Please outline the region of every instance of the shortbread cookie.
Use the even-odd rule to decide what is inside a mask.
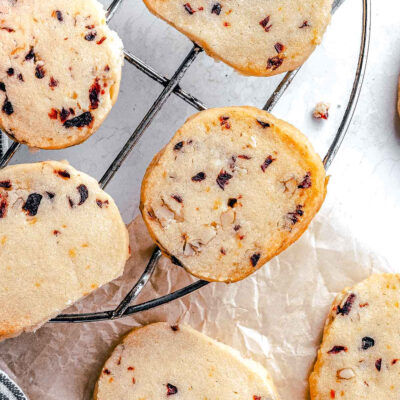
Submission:
[[[97,0],[54,0],[50,1],[34,0],[9,1],[0,1],[0,126],[13,140],[35,147],[46,149],[64,148],[84,141],[99,128],[117,99],[121,77],[122,57],[122,43],[115,32],[111,31],[106,24],[104,8]]]
[[[330,20],[332,0],[189,0],[143,0],[150,11],[170,24],[201,46],[209,55],[230,65],[242,74],[258,76],[269,76],[295,69],[302,65],[320,42]]]
[[[348,400],[375,400],[379,399],[396,400],[400,398],[400,384],[399,380],[400,362],[400,337],[399,333],[400,319],[400,275],[388,274],[377,274],[349,289],[344,290],[335,300],[326,324],[322,343],[314,370],[310,378],[311,400],[329,400],[333,399]]]
[[[0,287],[0,340],[17,335],[24,331],[30,331],[35,329],[72,303],[122,274],[129,251],[128,233],[117,208],[111,197],[101,190],[97,182],[92,178],[72,168],[68,163],[51,161],[39,163],[12,166],[0,170],[0,268],[1,272]]]
[[[323,164],[305,136],[292,126],[263,111],[250,107],[231,107],[204,111],[191,117],[175,135],[171,141],[154,159],[147,171],[142,185],[141,200],[141,211],[151,235],[166,255],[170,256],[173,263],[185,267],[190,273],[205,280],[231,282],[240,280],[254,272],[270,259],[281,252],[301,236],[322,204],[326,191],[326,179]]]
[[[259,364],[251,360],[242,358],[239,352],[200,333],[187,326],[182,325],[170,326],[165,323],[156,323],[132,331],[116,348],[102,370],[94,395],[94,400],[157,400],[166,398],[192,400],[208,399],[217,400],[271,400],[278,399],[273,383],[267,371]]]

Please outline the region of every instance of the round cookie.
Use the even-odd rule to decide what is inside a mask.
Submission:
[[[229,107],[204,111],[194,115],[178,131],[170,142],[155,158],[147,170],[142,184],[141,197],[141,211],[151,235],[166,255],[170,256],[173,263],[184,267],[192,274],[205,280],[231,282],[240,280],[254,272],[270,259],[281,252],[301,236],[322,204],[326,193],[326,178],[323,164],[305,136],[291,125],[274,117],[266,112],[252,107]]]
[[[129,240],[126,227],[112,198],[101,190],[96,180],[76,170],[64,162],[49,161],[40,163],[11,166],[0,170],[0,268],[1,272],[0,289],[0,340],[15,336],[25,331],[34,330],[74,302],[106,283],[121,275],[129,253]]]
[[[251,360],[242,358],[239,352],[206,336],[185,325],[170,326],[165,323],[156,323],[131,331],[116,348],[102,370],[94,395],[94,400],[157,400],[166,398],[192,400],[206,399],[225,400],[273,400],[278,398],[272,381],[267,371],[259,364]]]
[[[101,4],[96,0],[54,0],[50,1],[32,0],[0,1],[0,127],[14,140],[32,147],[47,149],[58,149],[81,143],[100,127],[117,99],[121,77],[122,57],[122,43],[115,32],[111,31],[106,24],[105,12]]]
[[[198,44],[211,56],[228,64],[242,74],[257,76],[269,76],[296,69],[302,65],[320,42],[330,20],[330,16],[333,0],[189,0],[143,0],[146,5],[152,13],[166,21]]]
[[[326,323],[323,339],[316,364],[310,378],[311,400],[341,399],[346,400],[373,400],[380,399],[395,400],[400,398],[400,385],[399,381],[400,365],[400,338],[399,334],[400,318],[399,306],[400,302],[400,275],[390,274],[376,274],[351,288],[345,290],[338,296],[334,302]]]

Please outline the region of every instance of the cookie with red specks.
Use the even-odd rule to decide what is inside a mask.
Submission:
[[[122,63],[122,43],[117,34],[107,27],[104,8],[97,0],[54,0],[50,1],[32,0],[20,0],[16,1],[0,1],[0,128],[14,140],[32,147],[47,149],[63,148],[81,143],[100,127],[117,99],[120,84]]]
[[[207,110],[194,115],[178,131],[170,142],[155,158],[147,170],[142,184],[141,197],[141,211],[151,236],[173,263],[183,267],[193,275],[209,281],[235,282],[253,273],[269,260],[284,250],[301,236],[321,206],[325,197],[327,180],[322,162],[305,136],[290,124],[276,118],[264,111],[251,107],[227,107]]]
[[[264,367],[252,360],[243,358],[237,350],[216,341],[185,325],[170,326],[166,323],[155,323],[134,330],[125,337],[121,344],[117,346],[103,368],[95,390],[94,400],[157,400],[166,398],[192,400],[206,399],[243,400],[274,400],[278,399],[272,380]]]
[[[334,302],[327,320],[321,345],[313,372],[310,377],[311,400],[329,400],[333,399],[348,400],[360,399],[365,400],[375,400],[380,399],[395,400],[400,398],[400,384],[398,379],[400,370],[400,338],[399,334],[400,316],[399,308],[400,300],[400,275],[394,274],[376,274],[339,294]]]
[[[40,163],[15,165],[0,170],[0,269],[1,273],[0,286],[0,340],[16,336],[25,331],[31,331],[36,329],[68,306],[97,288],[121,275],[129,253],[129,240],[126,227],[112,198],[101,190],[96,180],[83,173],[79,172],[65,162],[48,161]]]
[[[189,0],[143,0],[146,5],[152,13],[166,21],[198,44],[211,56],[228,64],[242,74],[257,76],[269,76],[296,69],[302,65],[320,42],[330,20],[333,0]]]

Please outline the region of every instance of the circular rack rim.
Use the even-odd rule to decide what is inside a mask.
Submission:
[[[196,98],[182,89],[179,84],[185,73],[202,49],[195,44],[176,71],[171,79],[166,78],[128,51],[124,51],[124,56],[127,61],[154,80],[161,84],[164,88],[143,119],[132,134],[106,172],[100,180],[100,186],[104,189],[111,180],[169,97],[173,93],[200,111],[205,110],[206,106]],[[130,305],[139,295],[150,279],[162,254],[160,249],[156,247],[142,275],[122,301],[115,309],[111,310],[90,313],[72,314],[61,314],[48,322],[57,323],[75,323],[92,322],[117,319],[154,308],[185,296],[207,285],[208,281],[199,280],[174,292],[146,302],[134,305]],[[329,168],[341,145],[349,127],[357,105],[363,82],[368,58],[371,24],[371,0],[361,0],[363,9],[362,16],[362,31],[360,48],[357,67],[349,100],[341,123],[323,160],[326,171]],[[269,98],[263,109],[270,112],[277,103],[291,83],[300,69],[287,73]],[[22,144],[14,142],[1,157],[1,147],[0,148],[0,168],[5,167]],[[113,17],[123,0],[113,0],[107,11],[107,23]],[[332,9],[332,15],[340,7],[345,0],[335,0]]]

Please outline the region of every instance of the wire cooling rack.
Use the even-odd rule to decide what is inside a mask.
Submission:
[[[164,87],[161,93],[151,107],[100,180],[100,185],[104,190],[151,123],[171,95],[175,94],[199,111],[205,110],[207,107],[198,99],[182,89],[179,84],[188,69],[203,50],[195,44],[174,74],[171,79],[164,77],[129,51],[124,51],[125,59],[145,74]],[[199,280],[181,289],[166,295],[140,304],[129,305],[136,299],[150,279],[161,256],[160,248],[156,247],[142,275],[116,309],[92,313],[74,314],[62,314],[50,321],[61,323],[78,323],[117,319],[162,305],[187,295],[207,285],[207,281]],[[337,153],[349,127],[357,105],[364,77],[368,55],[371,23],[370,11],[371,7],[371,0],[361,0],[363,9],[362,16],[362,31],[359,58],[352,89],[342,121],[323,160],[324,166],[328,169]],[[286,74],[266,103],[263,109],[269,112],[273,109],[301,68]],[[3,153],[2,141],[0,139],[0,168],[5,167],[22,144],[14,143]],[[107,23],[111,20],[123,0],[113,0],[107,10]],[[333,15],[345,0],[334,0],[332,10]]]

